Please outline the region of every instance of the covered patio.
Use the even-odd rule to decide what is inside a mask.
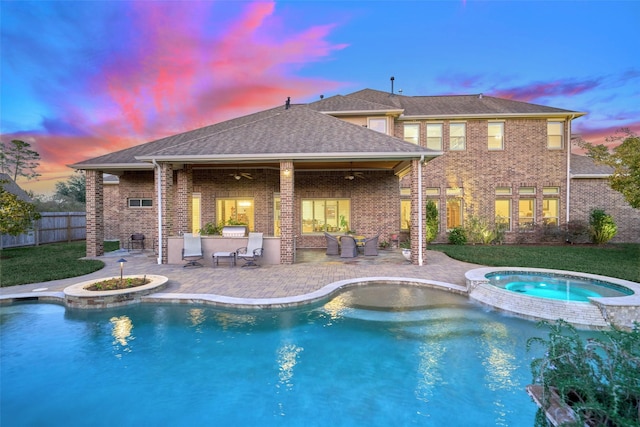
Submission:
[[[180,251],[180,235],[199,231],[207,225],[226,223],[245,223],[249,230],[263,233],[270,246],[267,264],[293,264],[297,248],[326,248],[324,232],[343,234],[350,231],[366,236],[380,235],[385,240],[400,233],[400,178],[407,176],[410,183],[410,233],[412,264],[423,265],[425,258],[426,246],[423,227],[424,209],[421,188],[428,160],[441,154],[391,136],[320,113],[305,106],[292,106],[288,108],[278,108],[177,135],[73,165],[87,173],[87,256],[102,255],[106,213],[116,204],[130,203],[119,207],[117,224],[121,240],[132,232],[142,232],[157,242],[158,264],[175,263]],[[104,171],[119,176],[118,198],[112,202],[106,194],[102,177]],[[232,243],[213,237],[209,243],[211,251],[228,250]],[[131,200],[140,205],[131,206]]]

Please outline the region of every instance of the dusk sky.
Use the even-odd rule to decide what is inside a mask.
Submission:
[[[390,90],[390,76],[395,76],[394,89],[405,95],[483,94],[589,113],[574,121],[573,131],[592,143],[601,143],[617,129],[625,126],[640,134],[640,1],[337,1],[0,1],[0,135],[3,142],[18,138],[27,141],[42,156],[39,182],[18,180],[21,187],[40,193],[52,193],[56,181],[65,181],[74,172],[66,165],[169,135],[280,105],[289,95],[295,104],[364,89]]]

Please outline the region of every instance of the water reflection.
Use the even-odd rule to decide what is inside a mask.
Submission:
[[[233,327],[238,327],[256,324],[256,316],[248,314],[239,314],[222,312],[218,312],[215,316],[215,320],[219,323],[223,330],[226,330]]]
[[[115,345],[119,344],[124,347],[128,346],[130,340],[132,340],[131,332],[133,328],[133,325],[131,320],[128,316],[124,315],[117,317],[112,317],[110,320],[111,324],[113,325],[112,334],[115,340],[113,343]]]
[[[340,294],[336,296],[326,303],[323,307],[324,311],[328,314],[333,321],[342,317],[343,317],[343,313],[348,310],[352,303],[352,298],[351,293],[346,292]]]
[[[277,361],[279,368],[279,380],[280,384],[288,388],[294,387],[291,381],[294,373],[294,368],[296,365],[298,360],[298,356],[304,349],[294,344],[283,344],[278,350],[278,356]]]
[[[508,330],[504,324],[496,322],[489,322],[483,324],[482,328],[483,332],[480,338],[484,353],[482,356],[482,363],[486,370],[485,381],[486,387],[490,389],[495,397],[493,401],[493,411],[496,416],[495,425],[507,425],[506,421],[507,417],[514,408],[508,408],[502,400],[496,396],[502,396],[501,391],[506,391],[520,389],[525,387],[520,385],[515,377],[518,368],[514,348],[504,348],[511,342]]]
[[[204,309],[200,308],[193,308],[188,311],[189,322],[191,322],[191,326],[195,327],[196,332],[201,333],[202,331],[201,325],[205,322],[207,318]]]

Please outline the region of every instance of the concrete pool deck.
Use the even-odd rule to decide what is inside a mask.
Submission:
[[[335,256],[327,257],[322,250],[300,250],[297,262],[291,265],[266,265],[256,268],[231,267],[223,263],[214,268],[212,260],[203,259],[203,267],[185,268],[180,265],[158,265],[154,253],[130,253],[121,250],[96,258],[106,263],[104,268],[88,275],[72,278],[0,288],[0,301],[37,297],[43,299],[49,296],[53,299],[59,298],[66,287],[88,280],[120,276],[120,265],[116,261],[122,257],[128,261],[124,266],[124,275],[149,274],[166,276],[170,279],[166,288],[152,297],[173,302],[186,302],[198,300],[238,305],[259,305],[297,303],[314,298],[327,286],[343,284],[350,281],[375,280],[393,278],[433,285],[466,294],[465,272],[481,266],[454,260],[439,251],[427,251],[427,263],[422,266],[411,265],[403,258],[400,250],[380,251],[380,256],[345,259]]]

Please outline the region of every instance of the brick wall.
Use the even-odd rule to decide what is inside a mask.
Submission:
[[[618,229],[617,235],[612,240],[612,242],[629,242],[640,243],[640,209],[633,209],[624,199],[621,193],[612,190],[609,186],[607,179],[584,179],[572,179],[571,184],[571,202],[570,220],[580,220],[588,222],[591,210],[597,208],[602,209],[613,217]]]
[[[523,187],[536,187],[536,222],[542,222],[543,197],[542,193],[543,187],[560,187],[560,193],[556,196],[559,200],[559,217],[561,221],[566,215],[566,150],[549,150],[546,146],[547,119],[514,119],[504,121],[504,150],[490,151],[487,146],[488,120],[466,120],[466,151],[449,151],[449,121],[443,121],[443,142],[445,154],[428,162],[423,179],[424,187],[438,188],[441,194],[437,197],[428,197],[439,202],[441,232],[435,242],[447,242],[446,223],[446,188],[462,187],[462,194],[464,218],[474,215],[493,220],[495,213],[496,187],[512,187],[512,216],[514,227],[518,216],[518,188]],[[421,122],[421,144],[426,145],[426,122]],[[398,137],[403,137],[403,122],[396,122],[394,129]],[[401,186],[410,187],[409,178],[405,177]],[[506,238],[513,241],[516,233],[510,232]]]
[[[104,236],[105,240],[118,240],[122,243],[120,228],[121,222],[120,217],[123,207],[120,201],[120,185],[118,184],[105,183],[103,188],[104,206]]]

